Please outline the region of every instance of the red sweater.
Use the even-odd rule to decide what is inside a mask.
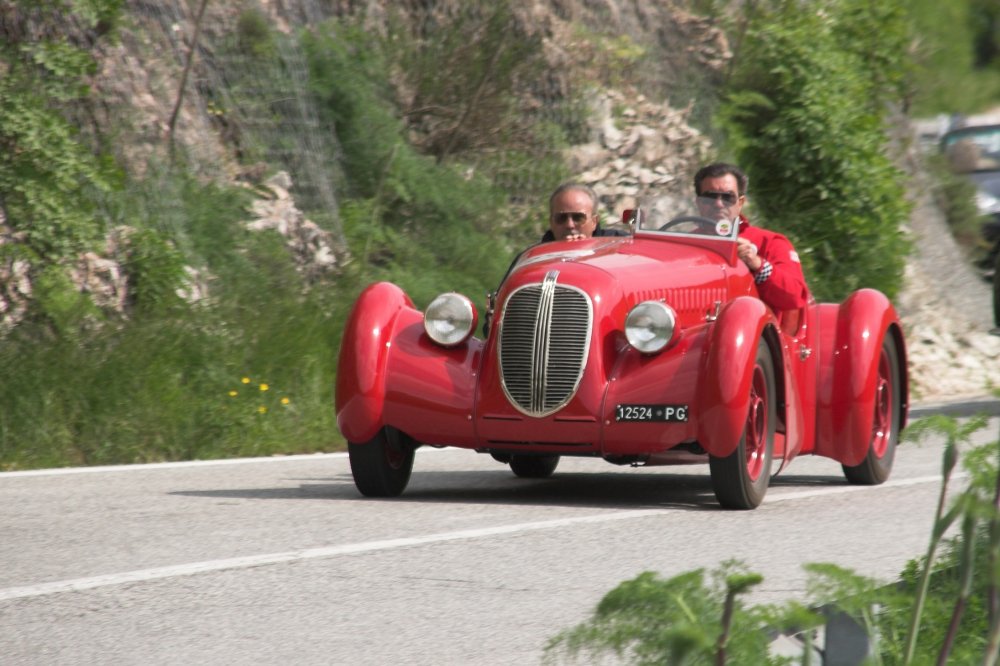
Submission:
[[[772,265],[772,272],[764,282],[757,284],[758,293],[762,301],[776,311],[798,309],[806,305],[810,297],[798,255],[790,241],[782,234],[751,225],[745,216],[741,215],[740,220],[739,236],[748,240],[757,246],[758,256]]]

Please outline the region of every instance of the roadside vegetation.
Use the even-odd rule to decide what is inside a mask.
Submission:
[[[307,215],[343,240],[349,260],[323,279],[304,280],[278,234],[247,231],[253,189],[209,180],[180,143],[169,155],[154,152],[140,171],[124,159],[121,128],[96,122],[105,108],[91,88],[98,49],[110,47],[135,20],[119,0],[8,0],[0,45],[0,279],[0,294],[13,294],[26,274],[33,284],[29,300],[0,314],[0,469],[338,450],[342,445],[331,409],[340,328],[356,295],[366,284],[383,279],[400,283],[420,306],[440,291],[457,290],[476,298],[493,288],[515,252],[537,238],[546,195],[569,174],[559,149],[587,138],[587,85],[632,86],[679,106],[693,104],[693,118],[713,137],[720,156],[746,165],[752,176],[754,214],[794,238],[820,298],[837,299],[861,284],[896,293],[904,261],[897,223],[907,216],[903,175],[892,164],[885,134],[891,115],[909,107],[932,113],[944,99],[967,110],[992,98],[975,82],[939,96],[935,82],[981,81],[997,69],[996,11],[980,0],[949,3],[965,21],[940,21],[938,3],[825,0],[807,14],[790,2],[693,2],[692,7],[725,28],[735,55],[725,77],[671,82],[656,68],[664,53],[593,26],[581,26],[593,67],[539,107],[537,93],[546,68],[539,37],[519,30],[509,3],[464,3],[460,12],[417,23],[398,13],[376,34],[348,17],[288,35],[275,30],[261,14],[247,8],[214,56],[240,63],[225,73],[226,90],[209,90],[210,112],[248,169],[300,142],[291,97],[260,95],[260,87],[296,79],[285,54],[302,54],[303,92],[316,107],[314,135],[331,136],[336,155],[319,166],[335,180],[336,210],[305,202]],[[122,313],[101,306],[68,279],[78,257],[88,252],[107,255],[109,241],[129,280]],[[232,108],[238,104],[274,120],[277,131],[265,135]],[[192,304],[190,268],[197,270],[209,296]],[[955,43],[972,35],[975,53],[944,57]],[[23,304],[17,326],[6,325]],[[264,164],[270,174],[287,165]]]
[[[492,58],[457,57],[443,48],[420,51],[420,37],[398,22],[384,39],[376,40],[351,21],[335,22],[291,38],[275,32],[252,11],[243,17],[230,48],[242,51],[249,75],[288,76],[277,62],[286,39],[305,52],[321,124],[335,133],[341,149],[339,216],[352,260],[335,276],[306,285],[278,234],[247,231],[251,193],[245,188],[206,183],[181,153],[172,164],[152,162],[140,178],[117,166],[114,151],[100,149],[114,137],[89,136],[71,122],[74,109],[95,103],[83,82],[96,66],[88,50],[58,34],[67,2],[14,2],[24,22],[0,44],[0,61],[8,73],[0,86],[0,205],[10,233],[0,252],[7,267],[29,264],[34,286],[28,317],[4,335],[0,350],[0,470],[335,450],[343,446],[333,417],[333,387],[340,332],[355,296],[370,282],[389,279],[405,286],[418,304],[447,289],[483,296],[503,273],[515,249],[528,243],[528,208],[510,205],[504,173],[531,171],[534,189],[520,189],[533,202],[568,175],[561,163],[536,151],[539,133],[558,143],[562,129],[555,123],[521,123],[517,86],[540,66],[539,43],[517,37],[506,5],[460,15],[446,33],[452,44],[472,33]],[[130,277],[126,316],[101,310],[66,277],[77,254],[104,249],[107,231],[122,224],[134,230],[117,255]],[[116,0],[97,0],[73,5],[90,38],[111,42],[116,24],[128,20]],[[405,77],[420,106],[452,114],[425,119],[420,142],[402,120],[389,75]],[[252,127],[229,127],[248,163],[261,157],[271,143],[293,144],[293,136],[255,137]],[[210,298],[192,305],[177,295],[185,284],[185,265],[207,274]],[[455,120],[456,100],[475,98]],[[456,76],[426,77],[426,71],[453,71]],[[39,42],[31,37],[38,32],[55,35]]]

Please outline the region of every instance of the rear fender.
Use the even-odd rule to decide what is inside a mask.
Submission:
[[[699,384],[697,403],[699,407],[698,425],[699,441],[704,449],[713,456],[722,457],[730,455],[737,447],[745,425],[749,408],[750,386],[758,342],[769,320],[769,311],[760,300],[750,297],[739,297],[727,304],[722,310],[713,327],[706,349],[703,370]],[[780,366],[776,357],[776,369]]]
[[[894,337],[899,355],[900,375],[897,379],[902,403],[900,429],[905,425],[908,405],[908,389],[905,348],[897,314],[886,296],[875,289],[861,289],[851,294],[837,309],[835,325],[822,330],[822,336],[834,336],[821,346],[830,356],[824,360],[818,391],[817,435],[816,454],[832,458],[848,466],[858,465],[865,459],[871,441],[874,413],[875,385],[882,346],[886,336]]]

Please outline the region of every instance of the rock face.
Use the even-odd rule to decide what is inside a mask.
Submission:
[[[305,217],[295,204],[289,192],[292,186],[291,177],[283,170],[264,182],[271,195],[257,200],[251,205],[255,219],[245,224],[250,231],[275,231],[285,239],[285,244],[293,256],[297,270],[310,282],[334,272],[339,266],[332,235]]]
[[[578,180],[595,188],[599,195],[605,216],[612,222],[625,208],[633,208],[638,204],[649,205],[654,196],[659,203],[667,199],[670,210],[684,210],[692,199],[694,171],[707,160],[711,147],[710,141],[687,123],[690,109],[677,110],[666,104],[651,102],[641,95],[629,96],[617,90],[605,90],[598,99],[591,123],[592,142],[570,147],[567,157],[571,170],[579,175]],[[621,109],[619,118],[613,118],[612,108]]]

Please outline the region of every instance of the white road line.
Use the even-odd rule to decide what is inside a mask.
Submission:
[[[215,560],[62,581],[19,587],[0,589],[0,601],[59,593],[79,591],[134,582],[140,582],[210,572],[254,567],[263,565],[303,561],[459,540],[470,539],[556,528],[578,524],[607,522],[663,514],[666,510],[634,510],[595,515],[435,534],[421,536],[383,540],[235,558]]]
[[[322,454],[324,453],[273,456],[250,458],[240,458],[184,461],[156,463],[56,468],[0,472],[0,480],[7,478],[68,475],[110,472],[125,472],[223,465],[233,465],[268,462],[287,462],[347,457],[347,452]]]
[[[453,541],[481,538],[559,528],[575,525],[598,523],[658,516],[673,513],[676,509],[644,509],[621,511],[569,518],[458,531],[403,538],[390,539],[199,562],[17,587],[0,589],[0,601],[35,597],[68,592],[76,592],[104,587],[213,572],[248,568],[273,564],[289,563]],[[860,492],[889,487],[901,487],[940,482],[940,476],[926,476],[886,482],[880,486],[840,486],[785,493],[769,493],[764,504],[852,492]]]
[[[264,457],[219,459],[119,465],[55,468],[0,472],[0,481],[9,478],[51,476],[112,472],[133,472],[194,467],[234,465],[277,462],[296,462],[348,458],[347,452],[337,452],[335,453],[322,453],[268,456]],[[464,449],[452,448],[421,447],[417,453],[421,455],[432,452],[445,451],[465,451]]]

